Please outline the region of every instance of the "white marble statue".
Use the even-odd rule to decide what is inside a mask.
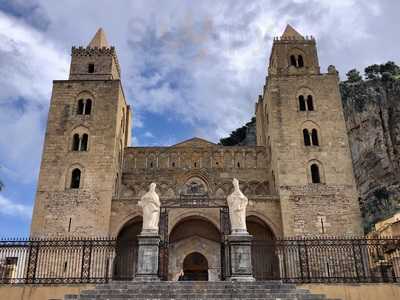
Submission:
[[[143,213],[143,225],[141,234],[158,234],[159,225],[160,207],[161,203],[160,202],[159,197],[155,191],[156,185],[155,183],[151,183],[150,186],[149,191],[141,197],[141,199],[137,204],[142,207]]]
[[[248,199],[241,191],[239,187],[239,182],[235,177],[232,182],[234,187],[234,192],[227,197],[227,202],[229,207],[229,211],[232,233],[233,234],[247,234],[246,219],[246,208],[248,204]]]

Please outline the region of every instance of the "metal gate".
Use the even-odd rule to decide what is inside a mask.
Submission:
[[[210,199],[207,197],[183,197],[165,202],[164,203],[160,210],[159,233],[161,239],[159,249],[159,276],[162,281],[167,281],[168,279],[169,248],[168,210],[174,208],[220,208],[220,220],[221,242],[221,272],[220,276],[221,280],[224,280],[230,276],[230,264],[229,249],[226,236],[230,234],[230,227],[229,210],[226,204],[226,199]]]
[[[133,240],[126,240],[124,241],[117,241],[116,246],[116,255],[114,261],[113,276],[113,280],[131,280],[135,277],[136,272],[138,253],[138,244],[136,240],[132,241]]]
[[[279,259],[277,255],[277,245],[275,240],[252,240],[252,255],[253,275],[256,280],[270,280],[279,279]]]

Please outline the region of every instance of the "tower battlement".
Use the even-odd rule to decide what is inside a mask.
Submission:
[[[304,36],[306,37],[300,36],[275,36],[273,39],[274,43],[277,42],[288,42],[292,41],[299,42],[299,41],[306,42],[310,42],[315,43],[315,38],[312,36]]]
[[[89,46],[85,47],[79,46],[73,46],[71,50],[71,56],[84,57],[93,57],[106,56],[110,56],[114,59],[116,68],[118,72],[119,76],[120,74],[120,67],[116,51],[114,46],[108,47],[105,46],[101,47],[93,47]]]

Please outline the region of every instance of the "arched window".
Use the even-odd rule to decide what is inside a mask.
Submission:
[[[304,61],[302,55],[298,55],[298,67],[300,68],[304,67]]]
[[[299,110],[301,111],[305,111],[306,109],[306,105],[305,100],[303,95],[300,95],[298,99],[299,99]]]
[[[71,174],[71,183],[70,187],[74,189],[79,189],[80,185],[81,173],[81,171],[77,168],[73,170]]]
[[[240,162],[237,162],[237,167],[240,168]]]
[[[81,141],[80,150],[81,151],[87,151],[88,140],[88,136],[87,134],[83,134]]]
[[[303,133],[304,143],[305,146],[310,146],[311,144],[310,137],[308,129],[303,129]]]
[[[312,129],[311,134],[312,145],[314,146],[318,146],[319,144],[318,137],[318,133],[316,129]]]
[[[175,167],[175,162],[172,162],[172,167]]]
[[[92,104],[92,100],[90,99],[82,100],[84,99],[79,99],[78,101],[77,114],[80,115],[84,115],[82,114],[89,115],[91,114]]]
[[[312,183],[318,183],[322,182],[320,180],[320,173],[318,165],[314,163],[314,164],[311,165],[310,169],[311,173]]]
[[[297,67],[297,64],[295,55],[291,55],[290,58],[290,62],[291,66],[293,66]]]
[[[73,140],[72,149],[74,151],[79,151],[79,147],[80,139],[78,134],[74,134],[73,136]]]
[[[84,103],[83,99],[79,99],[78,101],[77,114],[79,115],[83,114],[84,110]]]
[[[307,98],[307,107],[308,111],[313,111],[314,109],[313,103],[313,99],[312,95],[308,95]]]
[[[91,111],[92,104],[92,100],[91,99],[87,99],[85,105],[85,115],[90,115]]]
[[[150,168],[153,168],[153,162],[150,162]]]
[[[95,70],[94,65],[93,63],[89,63],[88,66],[88,73],[94,73]]]

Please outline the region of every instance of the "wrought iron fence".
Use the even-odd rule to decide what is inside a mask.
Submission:
[[[112,274],[112,264],[116,255],[116,241],[112,239],[23,239],[19,240],[0,240],[0,283],[12,284],[17,283],[37,284],[56,283],[100,283],[107,282]]]
[[[252,244],[252,251],[253,273],[257,280],[282,280],[286,282],[303,283],[313,282],[317,283],[344,282],[400,282],[400,238],[367,239],[363,238],[306,238],[308,239],[255,240]],[[137,242],[119,241],[111,238],[81,239],[76,239],[50,239],[0,240],[0,283],[5,284],[103,283],[113,280],[131,280],[135,276],[137,257]],[[160,245],[160,251],[164,264],[160,265],[161,279],[165,281],[168,277],[168,240]],[[228,264],[230,259],[225,250],[230,246],[224,244],[225,248],[221,250],[221,268],[226,271],[223,265]],[[229,278],[229,273],[222,271],[221,279]]]
[[[268,241],[253,241],[252,248],[253,272],[256,279],[261,280],[278,279],[288,282],[300,283],[351,282],[400,282],[400,238],[367,239],[363,238],[309,238],[305,239],[292,239]]]

